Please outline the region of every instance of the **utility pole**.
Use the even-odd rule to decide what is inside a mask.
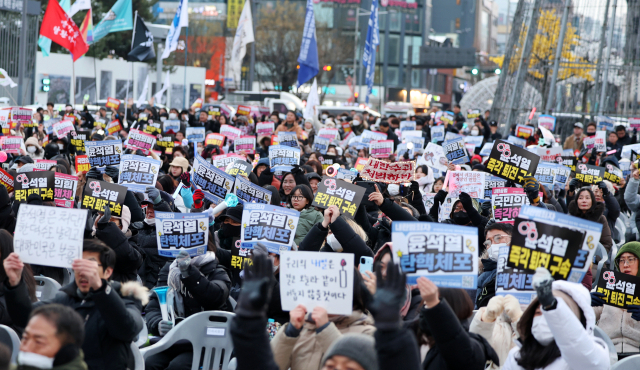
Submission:
[[[565,36],[567,24],[568,12],[571,5],[571,0],[565,0],[565,5],[562,16],[560,33],[558,38],[553,69],[551,83],[549,89],[548,99],[546,103],[546,108],[545,110],[548,115],[551,112],[555,95],[556,86],[559,64],[562,54],[563,44]]]
[[[605,105],[606,93],[608,82],[608,74],[610,63],[610,54],[615,24],[615,17],[617,4],[617,0],[613,0],[612,14],[611,19],[611,23],[607,43],[608,48],[609,46],[609,52],[606,57],[603,75],[602,88],[600,97],[600,101],[598,109],[598,114],[602,116],[605,112],[604,107]]]
[[[251,48],[250,63],[248,81],[248,86],[247,91],[253,91],[253,87],[255,68],[255,41],[251,43]],[[251,8],[252,19],[256,13],[253,5],[254,1],[252,0],[249,3]],[[255,35],[255,22],[252,21],[253,34]]]

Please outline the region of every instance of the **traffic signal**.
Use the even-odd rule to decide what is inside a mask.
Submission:
[[[475,67],[471,70],[471,74],[474,75],[478,75],[479,71],[479,69]]]
[[[50,78],[44,78],[41,80],[42,84],[41,91],[46,92],[48,92],[50,89]]]
[[[300,65],[298,65],[295,67],[299,70],[300,69]]]
[[[501,70],[500,68],[496,68],[494,72],[496,75],[500,75],[501,74]]]
[[[357,92],[356,93],[355,91],[354,96],[356,99],[359,97],[359,93]]]
[[[331,71],[332,67],[330,65],[327,65],[323,66],[323,71]]]

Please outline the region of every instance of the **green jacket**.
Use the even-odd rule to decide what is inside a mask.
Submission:
[[[73,360],[65,364],[58,366],[53,367],[51,370],[87,370],[88,368],[85,362],[84,363],[82,352]],[[41,370],[41,369],[29,366],[19,365],[12,365],[11,369],[14,370]]]
[[[298,247],[302,241],[307,234],[311,229],[314,226],[318,223],[323,221],[324,217],[320,212],[316,211],[312,206],[301,211],[298,223],[294,240]]]

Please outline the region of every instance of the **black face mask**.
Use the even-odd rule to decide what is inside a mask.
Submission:
[[[226,238],[230,237],[239,236],[240,236],[241,229],[241,225],[235,226],[230,224],[224,223],[221,228],[220,230],[223,235],[219,235]]]
[[[468,214],[465,212],[460,211],[458,212],[454,212],[452,218],[455,223],[459,225],[467,225],[470,221]]]
[[[587,132],[586,135],[589,136],[594,136],[596,133],[595,132],[591,133]]]

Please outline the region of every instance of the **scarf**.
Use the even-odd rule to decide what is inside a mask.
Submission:
[[[168,278],[168,285],[176,292],[180,292],[180,294],[175,294],[176,306],[179,315],[184,310],[183,297],[188,294],[192,297],[190,293],[186,291],[186,289],[182,283],[181,278],[181,273],[177,263],[177,258],[171,263]],[[199,270],[201,266],[203,266],[210,262],[214,261],[216,259],[215,252],[208,251],[204,254],[191,259],[190,265]],[[199,271],[201,275],[203,273]]]

